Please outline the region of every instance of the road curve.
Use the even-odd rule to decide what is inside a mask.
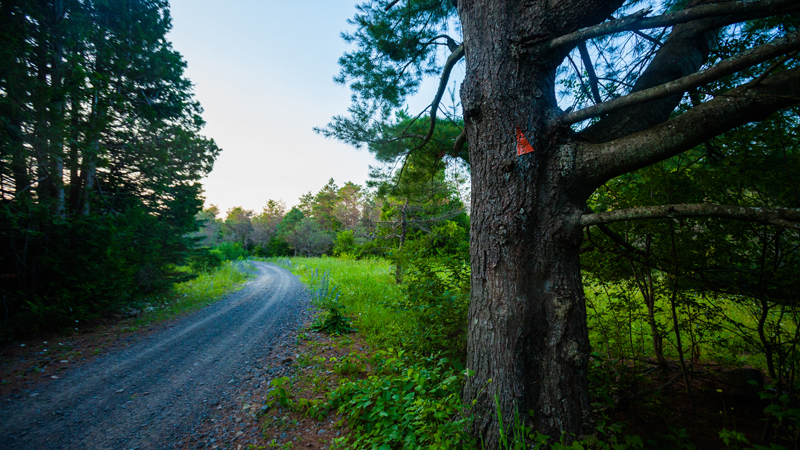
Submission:
[[[208,307],[178,320],[168,328],[155,333],[136,343],[65,372],[63,377],[39,388],[39,392],[27,397],[0,403],[0,449],[41,449],[170,449],[208,414],[213,405],[225,399],[246,363],[268,355],[278,336],[287,329],[299,326],[300,306],[305,290],[296,277],[284,269],[262,262],[253,262],[259,274],[239,291]]]

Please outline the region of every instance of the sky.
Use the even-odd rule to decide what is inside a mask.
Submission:
[[[292,1],[256,0],[171,0],[173,28],[168,37],[176,50],[182,54],[188,65],[185,74],[195,86],[195,94],[205,111],[203,116],[207,123],[202,134],[215,140],[222,150],[209,176],[202,181],[205,189],[206,206],[216,204],[222,213],[237,205],[259,212],[269,199],[284,200],[290,207],[307,191],[317,192],[332,177],[340,187],[348,181],[363,185],[368,178],[369,166],[377,164],[366,148],[358,149],[315,134],[311,128],[325,126],[334,115],[346,114],[351,95],[348,87],[336,84],[331,80],[339,71],[337,60],[349,48],[339,35],[348,28],[347,19],[354,17],[356,0],[296,0]],[[432,99],[437,80],[430,80],[410,104],[411,110],[421,110]]]

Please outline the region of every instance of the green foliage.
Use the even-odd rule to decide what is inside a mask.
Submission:
[[[199,247],[193,251],[189,261],[190,268],[195,272],[205,272],[220,267],[224,259],[223,253],[219,250],[206,247]]]
[[[320,315],[315,322],[311,325],[311,329],[315,331],[320,331],[333,334],[345,334],[356,330],[351,325],[350,319],[343,314],[344,307],[338,301],[339,295],[335,286],[330,283],[330,279],[329,272],[320,273],[316,271],[312,274],[307,275],[312,304],[313,304],[322,311]]]
[[[195,216],[202,206],[200,179],[209,172],[220,150],[213,141],[198,134],[203,124],[200,105],[193,99],[191,83],[184,76],[185,63],[166,38],[171,22],[167,1],[134,0],[125,2],[4,2],[0,25],[3,31],[0,55],[0,143],[0,171],[4,176],[0,219],[0,290],[4,303],[0,339],[69,328],[140,300],[143,296],[167,292],[172,283],[192,278],[190,273],[175,268],[185,262],[196,239],[186,236],[196,231]]]
[[[408,243],[402,250],[397,259],[405,270],[402,288],[405,295],[387,306],[406,318],[408,326],[401,326],[397,336],[404,341],[404,346],[428,354],[438,351],[453,352],[463,355],[465,348],[467,310],[469,305],[470,268],[467,230],[452,222],[434,228],[432,232]]]
[[[403,352],[390,350],[380,352],[372,360],[376,365],[372,371],[381,375],[371,375],[366,380],[345,381],[329,395],[330,404],[345,417],[352,432],[351,436],[337,440],[337,444],[354,449],[391,448],[421,448],[444,449],[461,448],[467,441],[464,431],[468,419],[456,417],[461,410],[460,389],[462,375],[447,359],[433,356],[415,364],[405,360]]]
[[[184,228],[176,228],[170,219],[147,214],[141,207],[132,207],[121,214],[80,216],[48,223],[46,216],[39,218],[34,229],[13,229],[11,243],[28,240],[28,253],[26,257],[39,268],[36,272],[26,274],[27,282],[47,290],[26,292],[27,286],[4,280],[2,285],[7,294],[5,305],[7,313],[0,335],[5,339],[56,329],[72,328],[76,322],[84,323],[132,303],[144,296],[168,290],[171,284],[192,278],[193,274],[175,270],[175,266],[184,262],[190,253],[191,242],[180,233]]]
[[[244,248],[240,242],[223,242],[217,246],[214,250],[218,253],[223,260],[230,260],[245,259],[249,256],[249,252]]]
[[[352,230],[346,230],[338,233],[332,251],[333,255],[340,257],[348,257],[357,258],[361,253],[356,245],[354,233]]]

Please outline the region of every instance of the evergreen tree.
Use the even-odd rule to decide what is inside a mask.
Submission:
[[[321,132],[355,145],[392,145],[399,157],[417,153],[462,155],[467,141],[472,178],[471,231],[471,289],[467,365],[474,373],[464,387],[464,403],[474,405],[473,435],[495,449],[501,432],[497,416],[514,417],[515,410],[538,431],[553,436],[582,436],[593,432],[587,377],[589,342],[579,260],[585,228],[626,220],[707,216],[794,227],[800,219],[797,209],[769,209],[706,203],[651,205],[590,213],[586,204],[594,192],[610,180],[686,152],[716,136],[796,105],[800,100],[800,69],[792,55],[799,47],[795,0],[653,2],[653,8],[641,10],[640,2],[574,0],[558,2],[407,0],[395,2],[367,1],[358,7],[355,32],[344,36],[357,48],[341,57],[340,83],[350,83],[355,95],[349,118],[338,116]],[[460,90],[464,131],[435,140],[441,126],[459,122],[440,119],[440,104],[454,65],[465,59],[466,78]],[[585,95],[576,97],[573,107],[565,111],[559,106],[557,79],[578,59],[585,69]],[[423,76],[439,74],[439,87],[428,109],[418,116],[402,113],[405,98],[415,92]],[[719,60],[711,51],[723,39],[737,42],[735,54]]]

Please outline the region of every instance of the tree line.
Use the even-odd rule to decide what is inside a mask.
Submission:
[[[229,208],[222,219],[218,206],[212,205],[196,214],[202,228],[192,235],[199,243],[215,252],[219,259],[251,255],[266,257],[291,256],[319,256],[324,254],[348,258],[375,257],[396,258],[406,242],[420,234],[431,233],[432,229],[449,221],[457,220],[462,228],[467,226],[466,211],[462,197],[464,179],[447,175],[443,166],[433,173],[421,172],[416,178],[408,173],[403,177],[388,177],[376,171],[365,187],[348,181],[340,187],[331,179],[316,193],[308,192],[299,198],[296,205],[289,209],[284,201],[270,199],[259,213],[239,207]]]
[[[165,37],[172,25],[167,0],[90,1],[64,0],[14,0],[1,2],[0,13],[0,199],[0,287],[2,291],[2,334],[5,338],[19,332],[68,327],[143,295],[161,290],[183,276],[173,269],[187,257],[193,244],[185,235],[196,229],[194,216],[202,206],[200,178],[209,172],[220,150],[213,141],[199,134],[203,123],[201,105],[193,98],[191,82],[183,75],[186,63]]]

